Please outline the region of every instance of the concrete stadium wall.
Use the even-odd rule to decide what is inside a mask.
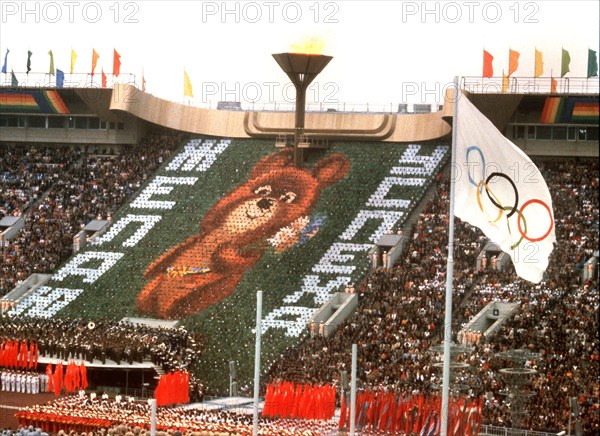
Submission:
[[[207,109],[172,102],[148,94],[126,84],[115,85],[114,95],[110,102],[110,110],[125,112],[155,124],[190,133],[232,138],[273,137],[294,133],[294,112],[250,112]],[[305,122],[306,134],[333,139],[381,140],[393,142],[425,141],[442,137],[450,133],[451,127],[443,118],[445,111],[424,114],[385,114],[363,113],[307,113]]]

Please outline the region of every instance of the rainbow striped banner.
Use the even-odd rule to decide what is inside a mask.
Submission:
[[[544,124],[549,124],[556,123],[560,118],[562,114],[564,106],[564,99],[560,97],[547,97],[544,106],[541,117],[540,122]]]
[[[596,124],[600,121],[599,112],[599,101],[597,97],[547,97],[544,106],[540,120],[540,123],[547,124],[565,123],[584,124]]]
[[[23,90],[0,90],[0,113],[35,113],[58,114],[69,114],[70,110],[56,90],[43,90],[39,89]]]
[[[599,102],[596,100],[595,102],[591,101],[580,101],[574,102],[572,113],[572,122],[577,123],[593,123],[598,124],[600,119],[599,114]]]

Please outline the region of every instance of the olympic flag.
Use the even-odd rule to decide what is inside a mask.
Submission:
[[[540,282],[548,265],[548,260],[556,241],[554,217],[551,197],[547,186],[539,170],[526,154],[504,136],[464,95],[459,94],[456,125],[455,187],[454,215],[459,218],[481,229],[485,235],[511,257],[517,274],[523,279],[536,283]]]

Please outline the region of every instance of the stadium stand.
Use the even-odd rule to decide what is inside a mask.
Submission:
[[[145,136],[137,145],[0,143],[0,217],[24,215],[25,227],[0,247],[0,297],[34,273],[55,273],[49,287],[62,287],[59,308],[51,312],[48,294],[34,295],[7,317],[0,317],[0,341],[34,341],[43,355],[50,358],[129,362],[152,361],[164,371],[191,369],[196,394],[227,395],[227,363],[236,360],[241,394],[251,395],[254,293],[259,286],[265,290],[265,324],[262,395],[271,382],[339,386],[342,372],[350,372],[350,345],[359,344],[358,382],[361,392],[387,391],[413,398],[436,394],[441,382],[440,356],[433,350],[441,342],[446,271],[449,183],[446,169],[440,171],[447,158],[447,142],[440,139],[421,144],[329,142],[329,149],[311,150],[301,172],[305,182],[290,186],[276,199],[291,205],[309,184],[321,183],[312,203],[275,229],[262,229],[257,238],[221,251],[201,246],[191,261],[217,258],[222,263],[188,265],[185,250],[181,256],[167,257],[204,236],[207,227],[227,224],[227,232],[213,233],[215,240],[237,243],[236,235],[246,230],[245,216],[210,215],[257,180],[269,181],[250,190],[261,197],[261,215],[274,202],[269,193],[286,172],[285,149],[279,153],[269,140],[193,137],[165,129]],[[523,425],[530,430],[557,432],[568,427],[570,399],[576,399],[584,434],[599,434],[598,267],[589,261],[599,248],[598,160],[562,158],[536,160],[552,193],[558,241],[543,283],[532,285],[516,278],[511,263],[496,269],[492,260],[476,261],[489,241],[475,228],[459,223],[455,230],[453,330],[455,334],[490,301],[520,302],[519,308],[495,335],[469,337],[470,349],[458,358],[468,369],[454,375],[464,398],[483,401],[482,417],[486,425],[511,427],[513,410],[506,394],[511,387],[501,370],[511,364],[503,356],[512,350],[526,350],[536,356],[523,364],[534,373],[527,386],[534,393]],[[85,394],[23,409],[18,415],[20,426],[38,426],[57,434],[67,431],[131,436],[148,433],[148,406],[140,402],[99,399]],[[159,409],[161,432],[248,432],[251,424],[248,414],[176,407]],[[312,333],[306,322],[331,286],[356,292],[359,302],[355,313],[327,337]],[[139,295],[160,280],[193,276],[199,282],[217,271],[221,276],[208,305],[191,298],[173,304],[181,287],[165,285],[145,302]],[[401,232],[408,242],[394,266],[372,269],[366,252],[382,234]],[[261,419],[261,426],[267,434],[334,434],[338,422]],[[73,237],[95,218],[112,222],[108,232],[81,253],[73,253]],[[173,208],[166,208],[142,233],[119,232],[139,216],[159,204],[158,195],[169,195]],[[124,317],[142,315],[181,319],[182,329],[156,330],[119,321]],[[43,415],[80,415],[81,420],[70,427],[59,419],[38,419]],[[354,251],[351,262],[335,249],[344,243]],[[398,210],[380,213],[390,196]],[[98,266],[104,261],[115,268],[108,274]],[[325,165],[337,159],[339,174]],[[93,250],[104,258],[85,258]],[[108,416],[98,417],[98,408],[108,410]],[[98,283],[85,285],[86,274]],[[155,234],[142,240],[153,225]],[[166,178],[176,187],[160,185]]]
[[[542,353],[541,361],[529,363],[540,374],[534,383],[536,395],[530,405],[529,429],[555,431],[567,426],[568,397],[579,398],[584,431],[593,435],[600,427],[597,404],[599,360],[597,305],[598,289],[597,275],[591,280],[581,284],[581,269],[598,245],[598,162],[593,160],[561,160],[539,163],[552,192],[560,243],[547,272],[547,280],[538,286],[516,278],[511,267],[499,272],[490,267],[473,273],[476,257],[485,244],[485,238],[473,227],[463,224],[456,227],[455,278],[454,333],[491,300],[522,301],[516,316],[505,325],[500,333],[478,344],[467,359],[474,373],[463,375],[461,382],[471,387],[469,395],[485,397],[484,422],[502,426],[510,425],[510,412],[499,392],[506,387],[499,372],[503,365],[497,355],[502,351],[523,348]],[[269,378],[315,383],[338,378],[340,371],[349,371],[350,344],[359,343],[359,379],[364,389],[385,386],[404,393],[429,393],[442,377],[429,349],[441,341],[442,310],[445,282],[448,181],[439,175],[435,197],[426,207],[411,232],[411,241],[404,257],[392,270],[378,269],[358,287],[360,302],[356,314],[331,338],[305,336],[300,346],[289,350],[271,368]]]
[[[72,254],[73,236],[91,220],[98,218],[109,219],[136,191],[139,187],[181,141],[181,135],[174,134],[153,133],[144,138],[138,146],[124,148],[116,154],[103,154],[107,147],[89,146],[54,146],[42,145],[2,144],[3,151],[0,157],[0,170],[2,174],[2,204],[0,208],[0,218],[7,215],[26,215],[25,228],[17,237],[8,241],[1,247],[0,268],[3,273],[0,279],[0,296],[10,291],[15,285],[33,273],[51,273]]]

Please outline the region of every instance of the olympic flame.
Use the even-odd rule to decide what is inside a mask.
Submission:
[[[307,54],[311,54],[318,55],[323,54],[325,43],[323,40],[317,37],[305,37],[301,41],[291,44],[290,49],[291,53]]]

